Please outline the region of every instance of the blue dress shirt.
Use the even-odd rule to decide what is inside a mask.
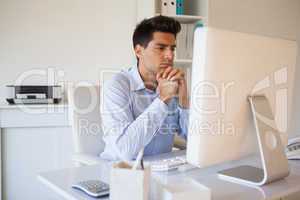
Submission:
[[[186,139],[187,134],[188,114],[188,110],[179,107],[178,102],[178,98],[172,98],[168,104],[161,101],[157,92],[146,88],[137,67],[133,67],[125,71],[122,71],[113,76],[111,80],[105,83],[103,88],[102,111],[101,109],[102,126],[104,134],[103,138],[105,143],[105,148],[103,153],[101,153],[101,158],[109,160],[130,160],[135,159],[139,151],[144,148],[144,156],[170,152],[172,149],[174,137],[176,132],[181,136]]]

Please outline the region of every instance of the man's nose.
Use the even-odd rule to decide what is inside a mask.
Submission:
[[[165,53],[164,57],[169,60],[173,60],[174,58],[174,51],[173,51],[169,49],[165,51]]]

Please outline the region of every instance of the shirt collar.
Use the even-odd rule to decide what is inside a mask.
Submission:
[[[135,66],[131,68],[129,72],[132,78],[131,85],[131,89],[132,91],[136,91],[140,90],[145,89],[145,86],[140,74],[138,70],[138,68],[139,67]]]

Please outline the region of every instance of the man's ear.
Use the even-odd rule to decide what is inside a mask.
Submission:
[[[140,58],[142,55],[144,49],[143,46],[142,46],[138,44],[137,44],[134,49],[136,57]]]

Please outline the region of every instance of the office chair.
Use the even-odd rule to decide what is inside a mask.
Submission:
[[[72,159],[77,166],[97,164],[102,161],[99,155],[104,149],[105,145],[102,138],[103,132],[101,128],[100,107],[100,86],[92,85],[94,86],[73,86],[68,88],[68,96],[70,108],[69,109],[69,115],[73,133],[74,153]]]

